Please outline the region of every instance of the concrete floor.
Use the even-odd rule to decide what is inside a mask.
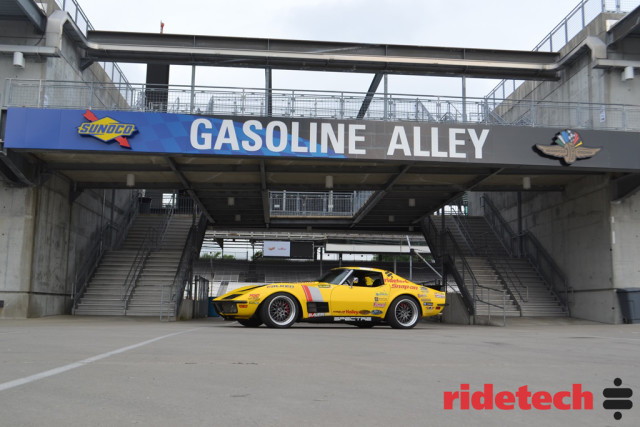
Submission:
[[[612,387],[616,377],[634,391],[634,400],[640,393],[640,325],[607,325],[571,320],[532,320],[509,319],[509,326],[464,326],[425,322],[408,331],[379,327],[367,330],[341,325],[324,326],[300,324],[288,330],[250,329],[216,319],[167,323],[148,319],[75,317],[59,316],[35,319],[0,321],[0,426],[173,426],[180,425],[213,426],[505,426],[636,426],[640,417],[640,400],[616,422],[612,410],[603,410],[603,388]],[[483,390],[485,384],[494,384],[494,391],[514,392],[526,384],[530,392],[571,390],[574,383],[593,393],[593,410],[527,410],[516,407],[512,410],[462,410],[457,400],[453,410],[444,410],[444,393],[459,391],[462,384],[468,384],[471,392]]]

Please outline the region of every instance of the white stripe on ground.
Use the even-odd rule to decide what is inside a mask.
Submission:
[[[70,370],[87,365],[94,362],[147,345],[157,341],[178,335],[194,331],[201,328],[195,328],[189,330],[177,332],[155,338],[109,352],[95,356],[76,362],[36,374],[0,384],[0,391],[2,391],[23,385],[63,373]]]

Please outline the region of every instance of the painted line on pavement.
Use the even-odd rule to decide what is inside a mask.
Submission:
[[[202,328],[194,328],[189,330],[177,332],[158,337],[129,346],[95,356],[76,362],[36,374],[7,382],[0,384],[0,391],[2,391],[13,388],[50,377],[56,375],[66,372],[73,369],[78,368],[109,357],[115,355],[129,351],[152,343],[161,340],[178,335],[191,332]]]

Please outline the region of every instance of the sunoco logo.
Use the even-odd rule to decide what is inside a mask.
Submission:
[[[78,135],[91,136],[100,140],[106,143],[110,143],[114,140],[118,142],[122,148],[132,149],[126,137],[130,136],[137,131],[135,124],[121,123],[116,120],[109,117],[99,119],[92,111],[88,110],[83,115],[89,122],[81,124],[78,128]]]

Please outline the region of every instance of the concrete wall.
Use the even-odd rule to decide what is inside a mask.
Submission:
[[[0,310],[0,318],[12,318],[35,317],[70,313],[70,308],[77,268],[81,265],[90,249],[97,242],[98,232],[113,218],[115,223],[123,216],[133,193],[129,190],[113,190],[85,191],[72,202],[71,197],[71,181],[55,174],[43,184],[35,188],[16,187],[0,182],[0,299],[5,301],[4,308]]]
[[[523,229],[532,232],[551,255],[566,276],[571,293],[569,297],[571,313],[573,317],[608,323],[621,323],[620,309],[615,289],[630,286],[640,278],[637,261],[640,250],[639,242],[640,228],[637,213],[640,208],[640,196],[635,196],[617,204],[611,204],[609,180],[607,176],[591,176],[573,182],[562,193],[522,192],[522,215]],[[514,231],[518,230],[517,217],[517,192],[486,194],[494,203]],[[474,192],[470,202],[473,214],[480,214],[479,194]]]
[[[99,63],[94,63],[84,70],[79,69],[81,53],[73,41],[64,34],[62,43],[61,56],[46,58],[33,55],[25,55],[25,68],[20,68],[13,66],[13,55],[0,55],[0,100],[5,99],[7,88],[5,84],[5,79],[47,80],[52,81],[79,82],[111,82],[110,77]],[[46,104],[64,107],[71,101],[76,101],[73,105],[77,105],[77,99],[87,99],[93,91],[92,102],[93,109],[107,109],[124,105],[125,101],[118,89],[96,89],[88,84],[85,90],[78,89],[75,94],[67,88],[60,92],[53,89],[44,89],[39,93],[33,93],[34,97],[46,97]],[[0,20],[0,26],[2,35],[1,44],[16,45],[45,46],[45,36],[37,33],[32,25],[25,21]],[[47,10],[51,13],[59,8],[54,1],[50,0]]]
[[[0,300],[4,300],[4,308],[0,308],[0,318],[16,318],[69,314],[77,269],[85,261],[90,248],[95,244],[102,229],[113,217],[115,223],[125,213],[132,196],[131,190],[109,190],[85,191],[76,198],[71,190],[72,182],[64,176],[43,174],[38,177],[41,183],[34,187],[20,187],[0,180]],[[25,56],[25,68],[13,67],[11,55],[0,55],[0,96],[6,95],[5,79],[61,80],[83,82],[108,82],[109,78],[99,64],[94,64],[84,70],[79,69],[80,52],[69,38],[64,35],[61,56],[56,58],[42,58],[35,56]],[[44,36],[36,32],[31,24],[25,21],[0,20],[2,39],[0,43],[12,45],[44,45]],[[49,104],[64,102],[66,98],[79,95],[68,91],[59,92],[37,90],[23,95],[30,105],[36,105],[37,97],[46,97]],[[101,91],[96,99],[96,106],[109,106],[122,101],[119,91]],[[53,0],[48,0],[48,10],[52,13],[55,4]]]
[[[531,231],[556,261],[567,277],[572,293],[569,297],[572,316],[607,323],[620,323],[622,319],[616,289],[640,286],[640,214],[640,193],[612,204],[609,175],[584,177],[572,183],[562,192],[550,193],[522,192],[523,229]],[[539,118],[553,113],[555,121],[545,116],[545,121],[567,127],[620,127],[631,121],[640,121],[640,117],[625,116],[620,108],[613,107],[605,110],[602,117],[601,104],[617,104],[640,105],[640,76],[628,81],[621,81],[621,69],[595,69],[589,51],[571,61],[569,68],[562,72],[558,82],[525,82],[509,98],[513,100],[541,101],[594,103],[592,111],[579,111],[574,107],[546,111],[535,111]],[[605,14],[599,16],[561,50],[561,54],[568,54],[589,36],[595,36],[606,42],[607,20],[621,19],[621,15]],[[490,193],[489,198],[494,202],[513,230],[517,232],[517,193]],[[610,46],[607,53],[608,59],[640,60],[640,40],[631,37],[615,46]],[[470,200],[472,214],[482,214],[480,194],[473,193]],[[511,118],[519,117],[523,110],[515,108],[511,111]],[[500,114],[507,114],[507,107],[502,107]]]
[[[640,76],[628,81],[622,81],[621,76],[622,69],[594,69],[590,53],[587,49],[581,56],[574,57],[568,68],[560,73],[560,80],[539,82],[533,81],[524,82],[508,99],[513,100],[537,101],[567,103],[587,103],[594,104],[590,110],[577,109],[571,106],[544,109],[539,106],[535,108],[534,116],[537,122],[548,123],[566,127],[623,128],[626,123],[635,123],[633,128],[637,128],[640,117],[627,116],[618,105],[602,111],[602,104],[639,105],[640,93]],[[610,22],[622,18],[620,14],[602,14],[595,19],[560,51],[561,55],[567,55],[589,36],[595,36],[606,42],[606,30]],[[630,38],[607,50],[607,59],[640,60],[640,39]],[[497,113],[508,120],[516,121],[521,116],[530,114],[530,102],[516,103],[508,102],[496,109]]]

